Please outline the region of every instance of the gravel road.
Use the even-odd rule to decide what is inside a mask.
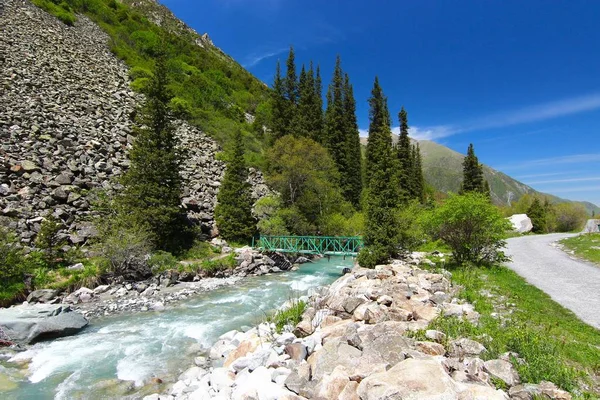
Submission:
[[[551,296],[553,300],[574,312],[580,319],[596,328],[600,328],[600,267],[574,258],[558,248],[556,241],[575,235],[573,234],[562,234],[534,235],[507,239],[507,253],[513,260],[506,265],[523,277],[531,284],[536,286]]]

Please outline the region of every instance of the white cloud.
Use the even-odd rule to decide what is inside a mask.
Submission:
[[[581,154],[555,157],[532,160],[519,163],[516,163],[504,166],[495,167],[495,169],[501,170],[520,169],[560,164],[580,164],[600,162],[600,153],[592,153],[590,154]]]
[[[269,50],[261,53],[253,53],[246,57],[244,62],[242,64],[244,68],[249,68],[254,66],[264,60],[285,52],[289,50],[286,46],[285,48],[281,48],[273,50]]]
[[[450,136],[458,132],[455,129],[449,126],[444,126],[440,126],[426,127],[422,128],[415,126],[409,127],[409,136],[417,140],[432,140]],[[399,133],[399,127],[398,130]]]
[[[359,129],[359,133],[360,137],[368,137],[368,129]]]
[[[530,185],[537,184],[566,183],[577,182],[596,181],[600,181],[600,177],[587,177],[585,178],[573,178],[563,179],[545,180],[533,182],[529,182]]]

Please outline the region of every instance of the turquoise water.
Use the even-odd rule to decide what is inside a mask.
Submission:
[[[41,399],[112,398],[106,387],[115,386],[116,380],[129,381],[137,387],[142,387],[155,377],[167,381],[191,366],[200,348],[209,348],[221,334],[231,330],[258,324],[268,311],[278,307],[288,299],[307,293],[309,289],[329,284],[340,276],[343,268],[352,266],[352,258],[332,257],[330,261],[323,259],[302,266],[296,271],[245,279],[233,286],[223,287],[210,292],[203,293],[160,312],[147,312],[107,318],[96,321],[77,335],[37,344],[27,351],[17,355],[16,361],[0,364],[0,377],[9,375],[11,380],[18,380],[17,388],[0,394],[2,399]],[[24,377],[17,378],[15,373],[18,359],[30,360]]]

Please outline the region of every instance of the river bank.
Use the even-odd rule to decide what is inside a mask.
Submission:
[[[4,398],[11,399],[31,398],[42,399],[140,398],[175,382],[180,374],[201,354],[205,354],[219,336],[233,329],[246,330],[262,321],[268,311],[277,308],[289,299],[306,295],[311,289],[331,283],[341,275],[344,268],[352,266],[352,259],[333,258],[329,261],[325,258],[301,265],[297,270],[247,277],[238,281],[233,285],[221,286],[166,305],[164,311],[136,312],[92,318],[89,326],[77,335],[36,344],[27,350],[12,356],[10,361],[0,357],[0,381],[5,377],[11,388],[0,385]]]
[[[517,353],[500,354],[497,359],[488,357],[488,350],[480,342],[462,337],[451,337],[448,333],[428,329],[429,323],[437,318],[454,318],[476,324],[480,317],[473,305],[454,297],[459,289],[450,284],[451,274],[442,270],[434,273],[418,268],[413,258],[410,263],[398,260],[371,270],[356,267],[325,289],[314,293],[300,323],[277,334],[272,324],[263,323],[247,331],[232,330],[220,336],[208,352],[209,358],[200,360],[179,376],[178,381],[165,391],[146,396],[143,400],[184,399],[218,399],[299,400],[315,398],[353,400],[379,400],[394,398],[427,399],[531,399],[537,396],[554,399],[571,399],[571,395],[549,382],[523,385],[512,363],[524,362]]]

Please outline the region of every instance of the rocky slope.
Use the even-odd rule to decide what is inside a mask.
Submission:
[[[69,27],[25,0],[3,0],[0,10],[0,55],[3,67],[0,72],[0,217],[2,224],[18,232],[24,244],[31,244],[43,218],[51,213],[61,219],[67,227],[63,233],[74,245],[84,241],[94,232],[87,220],[92,216],[89,194],[97,190],[111,190],[115,188],[115,179],[128,165],[127,152],[132,142],[131,114],[142,98],[129,89],[128,68],[109,51],[108,36],[85,16],[79,16],[75,26]],[[203,231],[209,235],[215,233],[213,215],[217,192],[225,165],[214,157],[221,150],[216,142],[191,126],[182,123],[178,130],[182,144],[190,151],[182,174],[187,180],[184,203],[191,218],[201,224]],[[252,170],[250,178],[253,185],[255,199],[269,192],[259,171]]]
[[[148,396],[144,400],[171,399],[287,399],[292,400],[313,399],[366,400],[402,399],[438,400],[443,399],[532,399],[534,395],[552,399],[571,399],[570,395],[549,382],[522,384],[509,359],[518,354],[505,354],[497,359],[482,361],[486,350],[480,343],[464,338],[449,338],[441,331],[425,330],[424,341],[413,338],[415,331],[427,329],[429,322],[440,315],[454,316],[476,322],[479,316],[471,304],[461,302],[453,297],[454,289],[450,284],[448,273],[430,273],[416,267],[422,255],[416,254],[409,262],[396,260],[392,264],[379,266],[372,270],[356,268],[326,289],[314,294],[300,324],[279,334],[275,333],[274,326],[264,323],[246,332],[231,331],[221,336],[209,351],[208,358],[196,358],[196,365],[185,371],[167,393]],[[493,381],[502,383],[508,390],[495,389]]]

